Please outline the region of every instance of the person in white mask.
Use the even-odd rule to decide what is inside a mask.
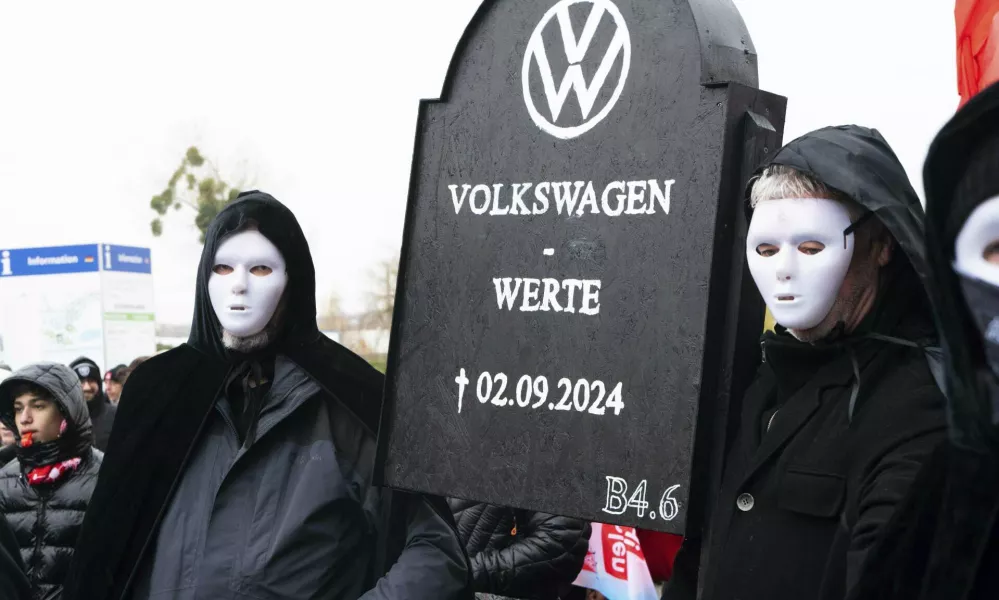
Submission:
[[[733,409],[740,409],[737,427],[728,447],[722,483],[709,523],[707,563],[699,566],[705,600],[756,599],[842,599],[862,571],[865,557],[925,458],[944,435],[944,402],[926,351],[937,339],[921,274],[926,272],[922,235],[922,209],[902,167],[878,131],[857,126],[823,128],[790,142],[750,182],[746,258],[750,273],[778,326],[761,337],[762,363],[754,381]],[[686,564],[699,541],[691,535],[666,598],[684,598]]]
[[[119,457],[104,463],[64,589],[64,600],[106,600],[121,598],[308,598],[332,600],[463,600],[471,597],[469,564],[446,503],[441,499],[379,489],[371,484],[383,378],[373,367],[320,333],[316,325],[315,272],[307,241],[293,213],[266,193],[246,192],[217,216],[208,230],[198,274],[194,323],[189,343],[142,363],[129,378],[108,455]]]

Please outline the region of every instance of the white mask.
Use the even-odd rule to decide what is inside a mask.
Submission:
[[[854,234],[843,234],[851,225],[850,213],[843,204],[834,200],[806,198],[769,200],[758,203],[753,213],[747,237],[747,262],[754,280],[776,322],[788,329],[807,330],[820,324],[834,305],[851,262],[854,248]]]
[[[208,282],[208,290],[213,309],[223,328],[231,335],[242,338],[256,335],[265,329],[277,309],[288,280],[284,258],[274,244],[257,230],[242,231],[225,239],[217,250],[212,273]]]
[[[981,280],[999,288],[999,265],[989,262],[985,257],[986,250],[999,239],[999,196],[978,205],[965,222],[955,242],[955,252],[954,269],[960,274],[970,278]]]

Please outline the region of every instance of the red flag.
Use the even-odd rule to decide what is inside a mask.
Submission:
[[[999,80],[999,0],[956,0],[955,15],[957,38],[957,65],[958,87],[962,105],[982,89]]]

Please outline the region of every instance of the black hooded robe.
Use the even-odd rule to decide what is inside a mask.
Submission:
[[[64,593],[65,600],[120,600],[133,594],[137,575],[157,536],[159,525],[215,406],[229,372],[240,358],[222,346],[220,325],[211,306],[207,285],[220,241],[250,218],[282,253],[288,267],[285,320],[280,337],[267,347],[301,368],[319,386],[330,413],[352,415],[329,425],[344,435],[333,439],[338,458],[352,462],[362,481],[369,482],[382,394],[383,376],[357,356],[319,333],[316,323],[314,266],[305,237],[291,212],[269,195],[249,191],[221,212],[209,228],[199,268],[194,322],[189,343],[144,362],[131,376],[122,397],[101,475],[85,520]],[[373,558],[367,568],[336,575],[363,579],[363,589],[374,587],[364,598],[463,599],[469,594],[468,560],[461,548],[447,505],[436,499],[366,486],[352,491],[365,500],[365,514],[377,514],[377,533],[362,541]],[[441,527],[427,522],[427,509]]]
[[[952,265],[956,235],[969,215],[986,197],[960,198],[954,193],[973,156],[983,143],[999,139],[999,85],[993,85],[969,101],[939,133],[932,144],[924,168],[927,202],[926,236],[934,307],[945,349],[950,437],[925,465],[904,504],[891,521],[881,542],[871,555],[866,572],[850,596],[851,600],[991,600],[999,597],[999,430],[993,422],[991,401],[983,379],[992,377],[984,361],[980,334],[973,325]],[[994,176],[992,193],[999,194],[999,177]]]
[[[922,462],[944,435],[944,400],[920,344],[936,344],[933,323],[919,275],[926,272],[921,233],[922,208],[895,154],[877,131],[856,126],[822,128],[793,141],[780,150],[772,161],[805,172],[856,201],[884,224],[897,243],[891,263],[883,268],[878,298],[864,322],[850,335],[833,334],[814,345],[797,341],[782,329],[764,334],[761,343],[763,363],[743,398],[738,428],[728,446],[721,489],[710,521],[711,537],[706,563],[699,568],[705,600],[840,600],[858,576],[866,556],[896,505],[905,495]],[[687,536],[664,599],[693,598],[692,572],[700,544],[696,533]],[[880,334],[896,340],[872,339]]]

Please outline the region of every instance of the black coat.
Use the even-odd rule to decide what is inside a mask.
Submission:
[[[999,133],[999,85],[993,85],[968,102],[939,133],[931,146],[924,170],[927,200],[927,249],[931,267],[932,298],[945,350],[950,438],[924,467],[905,504],[899,510],[868,562],[868,566],[850,600],[991,600],[999,597],[999,432],[993,416],[999,392],[999,379],[987,366],[981,334],[976,329],[952,266],[955,238],[972,210],[980,203],[999,194],[999,181],[995,167],[995,150]],[[956,193],[966,172],[978,178],[979,193]]]
[[[16,536],[9,526],[5,517],[0,513],[0,598],[7,600],[29,600],[31,593],[30,586],[20,554]]]
[[[884,270],[875,306],[855,332],[845,336],[839,329],[815,344],[800,343],[781,329],[762,336],[763,364],[743,397],[737,430],[728,447],[721,487],[709,522],[710,538],[706,561],[699,572],[706,600],[841,600],[861,571],[866,556],[897,505],[904,497],[921,464],[945,435],[944,399],[923,349],[914,346],[937,343],[926,294],[916,273],[926,272],[919,232],[921,207],[897,159],[877,132],[857,127],[822,129],[788,144],[774,160],[807,172],[851,197],[881,220],[901,247]],[[696,531],[686,541],[664,598],[693,598],[692,565],[701,551]]]
[[[462,541],[470,558],[476,592],[533,600],[553,600],[571,585],[581,570],[587,552],[591,527],[588,522],[544,513],[519,510],[452,498],[449,502]]]
[[[113,426],[117,410],[117,407],[111,403],[102,390],[87,404],[93,427],[94,447],[102,451],[106,450]]]
[[[209,227],[198,273],[194,322],[188,343],[144,362],[131,374],[123,393],[100,479],[84,522],[77,549],[65,586],[64,600],[116,600],[130,596],[136,573],[160,525],[163,512],[213,409],[228,373],[242,358],[222,345],[222,329],[211,306],[207,286],[217,249],[224,236],[252,217],[259,225],[259,230],[281,251],[287,265],[289,283],[284,295],[287,306],[281,336],[268,345],[269,352],[279,352],[305,370],[321,386],[323,398],[355,415],[363,430],[352,430],[358,444],[336,449],[369,477],[373,467],[374,442],[380,414],[383,376],[356,355],[320,334],[316,325],[315,272],[305,235],[289,210],[267,194],[249,192],[221,212]],[[446,530],[456,539],[452,517],[443,499],[370,488],[378,496],[377,511],[382,521],[373,541],[376,559],[369,573],[350,573],[374,584],[373,578],[383,575],[410,549],[407,545],[410,523],[426,504],[451,527]],[[421,580],[426,588],[456,587],[471,596],[471,580],[465,555],[452,563],[439,554],[423,563],[419,576],[409,573],[410,586]],[[432,555],[433,544],[412,549]],[[422,598],[417,587],[409,597]],[[440,585],[426,586],[431,577]]]

